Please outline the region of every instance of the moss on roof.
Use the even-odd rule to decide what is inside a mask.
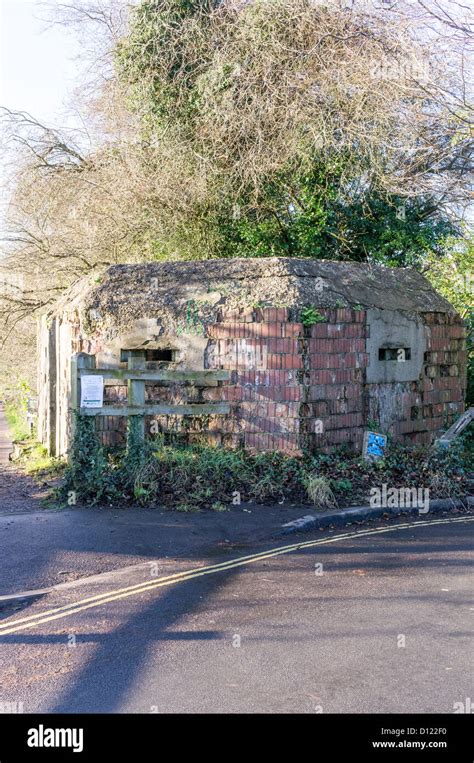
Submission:
[[[455,309],[440,295],[421,274],[413,270],[350,262],[288,258],[234,259],[161,262],[111,266],[100,279],[83,278],[63,296],[52,310],[53,316],[77,311],[90,330],[110,336],[126,329],[138,319],[156,317],[166,332],[175,331],[193,316],[202,324],[213,323],[220,308],[249,308],[257,306],[288,307],[298,313],[302,306],[331,307],[356,306],[403,310],[410,313],[434,311],[455,313]]]

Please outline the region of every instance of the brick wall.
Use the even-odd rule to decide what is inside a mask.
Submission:
[[[224,445],[239,446],[253,450],[280,450],[290,452],[300,452],[300,412],[302,397],[301,381],[303,370],[303,360],[301,352],[302,323],[290,321],[289,311],[285,308],[256,309],[251,311],[227,311],[220,314],[220,320],[209,329],[210,339],[207,352],[208,367],[229,369],[232,373],[230,382],[223,387],[203,392],[206,399],[228,401],[231,406],[231,413],[223,425],[222,440]]]
[[[434,440],[442,428],[450,425],[465,410],[464,401],[466,386],[466,328],[458,315],[439,313],[425,313],[423,317],[427,334],[427,349],[425,353],[422,373],[418,381],[410,383],[401,400],[400,418],[394,423],[393,432],[395,438],[410,442],[429,444]]]
[[[396,441],[429,443],[464,410],[466,352],[465,345],[466,330],[458,315],[426,312],[422,316],[425,327],[427,347],[419,379],[409,382],[380,385],[366,383],[368,324],[365,310],[318,309],[323,320],[307,328],[295,319],[293,311],[283,308],[256,308],[252,310],[221,311],[216,322],[207,328],[208,344],[205,357],[206,368],[230,370],[230,382],[207,388],[147,385],[146,393],[147,401],[173,403],[226,401],[230,404],[230,415],[198,418],[162,416],[154,420],[159,431],[180,433],[190,442],[204,439],[212,444],[256,450],[279,450],[299,454],[304,447],[326,451],[344,443],[359,450],[367,423],[391,399],[390,432]],[[104,444],[123,443],[126,423],[122,418],[105,417],[96,421]],[[126,387],[106,386],[106,401],[114,402],[126,399]],[[100,340],[77,340],[72,351],[96,352],[100,347]],[[147,426],[153,420],[147,416]]]
[[[309,332],[309,338],[303,341],[303,350],[307,353],[308,383],[304,390],[306,406],[303,413],[307,416],[308,444],[311,449],[329,450],[334,446],[346,444],[353,448],[360,448],[362,444],[364,417],[364,370],[368,362],[368,356],[366,352],[366,313],[362,310],[340,309],[318,311],[326,320],[312,326]]]

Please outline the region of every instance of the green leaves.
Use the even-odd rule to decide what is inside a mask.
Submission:
[[[162,238],[153,248],[157,257],[247,257],[288,256],[375,262],[404,267],[419,267],[430,253],[441,258],[446,252],[445,239],[456,230],[431,199],[421,194],[423,173],[429,172],[431,181],[438,143],[443,144],[443,162],[447,146],[439,103],[436,138],[423,165],[419,128],[434,111],[425,90],[407,88],[399,78],[382,77],[373,82],[375,64],[384,64],[383,49],[391,49],[400,65],[408,64],[419,45],[416,39],[402,43],[395,27],[364,11],[347,14],[338,8],[296,0],[261,0],[236,6],[204,0],[142,0],[132,11],[130,27],[116,49],[116,68],[142,125],[143,139],[155,161],[158,180]],[[401,188],[406,197],[386,191]],[[405,178],[413,164],[414,177]]]
[[[247,501],[265,504],[291,502],[308,503],[308,494],[311,501],[321,503],[323,497],[334,496],[339,505],[364,503],[373,485],[386,483],[396,487],[423,485],[430,488],[433,497],[459,496],[467,493],[467,476],[472,458],[472,439],[465,437],[448,449],[430,449],[392,444],[383,460],[371,463],[363,459],[356,453],[341,449],[329,454],[318,453],[297,457],[278,452],[253,454],[239,449],[231,450],[203,445],[166,444],[162,436],[154,440],[147,440],[138,460],[124,450],[109,457],[96,439],[93,417],[84,417],[77,425],[72,461],[68,468],[62,494],[66,498],[71,490],[76,492],[78,503],[108,503],[118,499],[128,503],[165,506],[180,511],[198,511],[204,509],[223,511]]]
[[[326,320],[324,316],[319,313],[314,307],[310,305],[303,308],[300,312],[300,321],[305,327],[309,327],[317,323],[322,322]]]
[[[420,267],[429,256],[444,257],[448,250],[447,238],[456,233],[456,226],[437,212],[435,204],[428,198],[403,199],[397,196],[389,197],[355,179],[349,184],[344,176],[342,163],[336,166],[330,161],[327,165],[317,162],[312,171],[299,179],[294,177],[277,177],[267,186],[258,207],[253,208],[249,200],[238,220],[233,220],[226,206],[213,220],[217,234],[217,255],[222,256],[254,257],[259,256],[288,256],[376,262],[397,267]]]
[[[66,500],[71,490],[77,494],[79,502],[90,503],[98,503],[115,494],[113,482],[110,477],[109,469],[105,452],[98,439],[95,429],[95,417],[75,415],[75,433],[70,456],[70,464],[66,471],[65,480],[60,490],[60,497]]]

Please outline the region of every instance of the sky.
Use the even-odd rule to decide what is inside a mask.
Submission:
[[[44,20],[44,4],[38,0],[0,0],[0,105],[13,110],[27,111],[41,121],[53,127],[75,127],[80,121],[75,117],[65,115],[67,104],[73,102],[73,91],[77,82],[80,65],[78,61],[79,43],[62,25],[47,26]]]
[[[77,38],[61,24],[47,24],[45,20],[45,3],[41,0],[0,0],[0,106],[10,110],[27,112],[44,125],[53,128],[66,128],[70,130],[83,127],[78,113],[70,109],[74,104],[74,91],[78,86],[84,63],[78,60],[80,46]],[[0,130],[0,239],[5,233],[5,217],[9,198],[8,181],[11,170],[12,155],[2,138]],[[47,4],[54,6],[54,0]]]

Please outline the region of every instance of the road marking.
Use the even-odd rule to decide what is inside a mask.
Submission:
[[[466,522],[474,522],[474,517],[458,517],[445,519],[421,521],[394,525],[390,527],[365,530],[342,534],[321,539],[301,542],[268,550],[251,555],[240,557],[210,566],[199,567],[164,577],[151,580],[147,583],[141,583],[94,596],[78,600],[69,604],[22,618],[0,624],[0,636],[15,633],[45,623],[70,616],[79,612],[131,596],[143,593],[179,582],[184,582],[202,576],[232,569],[299,550],[329,544],[348,539],[354,539],[406,529],[451,523]]]

